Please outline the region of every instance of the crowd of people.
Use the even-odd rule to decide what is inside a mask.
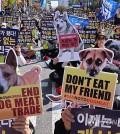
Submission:
[[[32,29],[32,42],[30,43],[23,43],[22,45],[18,43],[16,44],[15,45],[14,49],[16,53],[18,60],[19,67],[31,63],[31,60],[39,58],[39,61],[45,61],[46,65],[50,69],[54,71],[49,75],[49,79],[53,82],[55,83],[56,91],[57,94],[61,94],[64,71],[65,66],[68,66],[77,67],[80,65],[80,61],[75,61],[59,62],[59,58],[57,57],[59,53],[59,42],[56,38],[56,40],[43,40],[41,37],[42,32],[40,23],[40,19],[37,18],[39,17],[34,17],[28,16],[29,21],[30,20],[35,20],[36,22],[36,28]],[[56,121],[54,134],[70,134],[70,131],[71,127],[73,121],[74,123],[74,117],[71,112],[71,107],[68,105],[62,112],[62,118],[58,121],[57,122]],[[99,27],[96,28],[97,30],[95,41],[93,45],[88,47],[97,48],[105,48],[105,46],[104,45],[107,39],[112,38],[114,39],[114,34],[106,35],[105,26],[103,23],[99,22]],[[12,124],[14,128],[18,131],[23,133],[24,134],[34,134],[35,132],[34,128],[32,124],[29,119],[22,117],[24,118],[19,118]],[[11,28],[12,29],[16,29],[20,32],[21,31],[28,31],[30,30],[28,26],[24,26],[22,23],[22,19],[21,21],[13,22],[11,27],[8,22],[2,22],[1,24],[1,28],[3,29],[7,29]],[[119,66],[118,68],[115,64],[109,63],[106,66],[103,71],[107,72],[116,73],[118,74],[118,84],[120,81],[120,73]],[[118,8],[117,13],[113,19],[114,19],[114,23],[115,27],[113,30],[115,34],[120,35],[120,8]],[[0,61],[3,62],[5,57],[1,55],[0,57]],[[120,105],[119,107],[114,104],[114,109],[120,109]],[[40,49],[36,51],[35,47],[39,48]],[[89,14],[89,19],[93,19]],[[21,127],[17,126],[22,123]],[[43,13],[47,15],[47,12]],[[10,12],[9,15],[11,15]]]

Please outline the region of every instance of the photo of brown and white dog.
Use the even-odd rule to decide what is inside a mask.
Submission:
[[[59,37],[59,35],[71,34],[76,33],[79,35],[79,33],[77,31],[72,25],[69,21],[68,17],[67,12],[64,11],[63,14],[59,14],[61,13],[58,11],[56,11],[55,14],[54,21],[54,25],[56,29],[58,39]],[[59,47],[59,53],[58,57],[62,57],[63,53],[67,51],[70,52],[71,52],[71,58],[69,59],[74,59],[74,52],[78,52],[83,49],[84,49],[84,45],[80,37],[79,38],[79,42],[78,47],[73,48],[69,48],[61,49]]]
[[[40,66],[36,66],[34,67],[29,71],[22,75],[19,75],[17,72],[17,70],[18,64],[16,55],[13,49],[10,49],[7,56],[6,57],[5,63],[1,63],[0,66],[0,94],[2,94],[8,91],[10,87],[15,86],[19,86],[33,84],[38,84],[40,83],[39,79],[40,80],[41,67]],[[32,75],[32,80],[31,78]]]
[[[87,75],[91,77],[96,77],[99,73],[100,72],[102,71],[105,66],[106,66],[107,62],[112,62],[112,60],[114,56],[113,52],[111,50],[103,48],[89,48],[87,49],[81,50],[79,54],[81,61],[80,67],[79,68],[83,70],[86,70]],[[47,94],[47,97],[53,102],[59,102],[61,101],[61,105],[63,107],[65,107],[66,103],[65,105],[65,100],[60,101],[62,100],[61,95],[57,96],[55,96],[52,94]],[[78,102],[77,104],[75,101],[74,105],[80,105],[78,106],[82,105]]]

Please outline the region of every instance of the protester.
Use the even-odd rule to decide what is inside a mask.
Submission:
[[[114,18],[114,25],[120,25],[120,7],[119,7],[116,14]]]
[[[105,45],[106,39],[105,32],[99,32],[96,36],[96,40],[94,48],[104,48],[104,43]]]
[[[12,29],[15,29],[20,30],[19,22],[17,21],[14,25],[13,23]]]
[[[59,62],[59,59],[57,58],[55,58],[52,60],[51,61],[49,64],[49,68],[53,70],[54,68],[55,71],[50,74],[49,77],[52,81],[56,83],[56,92],[59,94],[61,94],[61,89],[63,80],[64,68],[66,66],[70,66],[77,67],[79,63],[79,61],[64,62]]]

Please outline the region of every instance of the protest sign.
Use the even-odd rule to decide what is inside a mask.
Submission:
[[[20,31],[19,34],[18,38],[18,42],[19,44],[28,43],[32,43],[32,35],[31,31]]]
[[[19,75],[16,70],[17,70],[18,65],[17,58],[13,49],[10,49],[6,57],[5,62],[0,64],[1,71],[4,75],[3,74],[4,80],[0,79],[1,86],[0,95],[0,133],[5,134],[11,134],[15,133],[19,134],[18,132],[14,132],[11,126],[11,124],[13,121],[15,119],[19,117],[23,117],[23,116],[28,118],[31,120],[32,117],[27,117],[29,116],[33,116],[38,115],[43,113],[42,93],[40,83],[41,67],[39,66],[35,66],[31,68],[32,69],[27,71],[23,74]]]
[[[79,108],[73,108],[72,111],[71,111],[74,116],[75,122],[70,126],[72,126],[71,129],[70,134],[120,134],[120,124],[119,111],[103,109],[93,109],[83,108],[77,109]]]
[[[32,85],[18,86],[10,87],[8,91],[6,93],[2,94],[0,94],[0,118],[1,120],[4,119],[16,118],[22,116],[26,116],[37,115],[42,114],[42,101],[40,85],[38,84],[33,84],[35,85],[30,84]]]
[[[90,46],[95,44],[96,35],[97,33],[97,29],[96,28],[90,29],[88,28],[87,30],[87,28],[83,30],[79,30],[79,33],[81,38],[85,45],[85,48],[90,47],[92,47]]]
[[[59,40],[59,55],[58,53],[59,62],[74,61],[80,60],[79,59],[79,51],[83,48],[83,44],[78,32],[70,22],[68,18],[67,12],[63,12],[62,16],[59,11],[56,11],[54,19],[54,25],[56,29],[57,37]]]
[[[0,55],[3,54],[1,55],[6,55],[7,54],[9,49],[12,47],[13,47],[17,44],[18,40],[18,30],[12,29],[2,29],[1,27],[0,32]]]
[[[36,28],[36,20],[22,20],[21,24],[31,30],[35,28]]]
[[[17,16],[4,16],[4,21],[10,23],[17,22],[19,19],[19,17]]]
[[[12,11],[11,15],[14,16],[21,16],[21,12],[17,11]]]
[[[76,68],[65,67],[64,77],[63,81],[62,90],[62,99],[65,100],[80,102],[82,104],[89,104],[98,106],[108,108],[112,108],[113,103],[114,95],[116,84],[117,74],[114,74],[102,72],[99,73],[98,76],[94,77],[90,77],[87,75],[85,70],[81,70]]]
[[[60,49],[69,48],[73,48],[78,47],[79,39],[78,34],[74,33],[76,34],[72,34],[60,35],[59,37]]]
[[[45,17],[41,20],[40,24],[41,22],[41,35],[42,39],[47,40],[56,40],[57,39],[56,35],[56,31],[54,26],[53,23],[53,16],[51,15],[48,15],[44,16]]]

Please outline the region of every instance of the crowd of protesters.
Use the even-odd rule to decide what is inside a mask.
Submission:
[[[22,65],[30,64],[33,59],[38,59],[36,58],[40,57],[39,61],[45,61],[46,65],[50,69],[54,71],[49,75],[50,81],[55,82],[56,92],[57,94],[61,94],[64,69],[65,66],[69,66],[78,67],[80,63],[80,61],[79,61],[59,62],[59,58],[57,57],[59,53],[59,42],[56,38],[56,40],[43,40],[41,37],[42,32],[41,28],[40,21],[41,18],[34,16],[30,17],[28,13],[28,20],[35,20],[36,22],[36,28],[32,29],[32,42],[30,43],[18,44],[20,43],[15,44],[14,50],[15,50],[18,60],[19,67],[20,66],[24,66]],[[109,35],[108,33],[109,33],[106,29],[106,25],[104,20],[100,21],[98,27],[96,27],[97,31],[94,44],[90,44],[89,47],[96,48],[105,48],[104,43],[105,45],[106,40],[110,39],[114,39],[114,34],[120,35],[120,8],[118,8],[118,10],[113,20],[114,30],[113,28]],[[71,123],[74,122],[73,116],[70,111],[72,109],[68,106],[62,113],[62,119],[61,119],[56,123],[55,134],[69,134],[70,132],[71,127]],[[1,24],[1,28],[4,29],[16,29],[19,31],[28,31],[30,30],[28,26],[24,26],[22,23],[22,18],[20,18],[20,20],[16,22],[13,22],[11,26],[8,22],[2,22]],[[118,67],[114,64],[107,64],[103,71],[108,72],[116,73],[118,74],[118,78],[120,77],[119,67]],[[27,120],[23,118],[24,119],[19,119],[16,121],[21,122],[21,120],[25,122],[25,127],[30,128],[24,131],[28,131],[26,133],[22,131],[20,131],[24,134],[31,134],[32,130],[32,134],[34,133],[34,129],[31,123]],[[97,16],[96,14],[92,15],[91,16],[91,12],[90,12],[85,16],[88,17],[90,21],[91,20],[98,20]],[[43,11],[43,14],[40,16],[43,17],[48,13],[50,14],[50,12]],[[0,62],[4,61],[4,56],[0,55]],[[11,16],[12,11],[8,9],[9,16]],[[118,83],[120,82],[120,79],[118,79]],[[37,51],[36,48],[40,48]],[[87,27],[83,27],[85,28],[81,30],[83,30]]]

